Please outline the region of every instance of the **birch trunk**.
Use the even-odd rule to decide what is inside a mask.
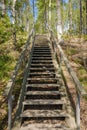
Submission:
[[[2,6],[2,16],[5,15],[6,11],[5,8],[6,10],[5,4],[5,0],[3,0],[1,1],[2,5],[1,8]]]
[[[15,20],[16,14],[15,9],[16,1],[18,0],[13,0],[12,8],[12,12],[13,18],[12,23],[15,24]]]
[[[47,17],[46,4],[46,0],[44,0],[44,18],[45,30],[46,30],[47,21]]]
[[[33,21],[35,25],[35,0],[33,0],[33,17],[34,21]]]
[[[16,14],[15,10],[16,0],[13,0],[12,11],[12,15],[13,17],[12,22],[14,26],[13,27],[13,33],[14,45],[16,46],[17,39],[16,38],[16,26],[15,28],[16,20]]]
[[[57,35],[59,40],[61,40],[62,32],[62,26],[61,13],[61,6],[60,8],[61,5],[60,4],[61,0],[57,0],[57,21],[58,19],[57,26]]]
[[[49,0],[49,25],[51,28],[51,0]]]
[[[29,7],[27,7],[26,16],[26,31],[29,32]]]

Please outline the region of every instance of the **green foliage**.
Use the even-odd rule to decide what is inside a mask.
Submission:
[[[85,69],[81,67],[78,71],[79,78],[86,91],[87,91],[87,73]]]
[[[68,53],[69,55],[73,55],[77,54],[77,49],[73,48],[69,48]]]
[[[13,58],[11,56],[7,55],[3,55],[1,56],[0,57],[0,80],[5,79],[3,80],[8,80],[10,76],[9,71],[10,73],[13,68],[12,64]]]
[[[9,40],[12,33],[11,32],[11,26],[10,21],[8,17],[9,16],[4,16],[6,17],[1,17],[0,22],[0,44],[5,42],[5,41]]]
[[[80,68],[79,72],[79,76],[80,75],[86,74],[86,70],[84,68]]]
[[[21,26],[17,33],[17,44],[16,45],[17,49],[21,49],[22,46],[23,48],[23,46],[26,42],[27,36],[27,32],[24,31],[22,27]]]

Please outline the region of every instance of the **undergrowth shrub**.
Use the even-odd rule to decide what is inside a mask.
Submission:
[[[0,17],[0,44],[5,42],[10,39],[10,38],[12,34],[11,30],[11,26],[10,21],[7,15],[4,17]]]

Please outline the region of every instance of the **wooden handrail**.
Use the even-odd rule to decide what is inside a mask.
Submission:
[[[13,74],[7,85],[5,89],[4,94],[8,99],[10,95],[11,96],[12,91],[13,91],[14,84],[15,84],[16,77],[20,68],[21,64],[23,61],[25,57],[25,53],[30,43],[31,36],[33,35],[34,27],[31,31],[27,41],[23,50],[21,54],[18,59],[17,63],[13,72]]]
[[[85,91],[80,82],[76,75],[76,74],[69,63],[69,62],[62,49],[60,45],[56,43],[56,45],[60,52],[61,56],[62,57],[67,69],[73,80],[75,84],[76,88],[80,95],[87,95],[86,91]]]

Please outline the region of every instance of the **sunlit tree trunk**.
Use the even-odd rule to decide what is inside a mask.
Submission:
[[[47,15],[46,4],[46,0],[44,0],[44,19],[45,29],[46,31],[47,19]]]
[[[35,23],[35,0],[33,0],[33,13],[34,25]]]
[[[61,0],[57,0],[57,21],[58,19],[57,26],[57,35],[59,40],[61,40],[62,32],[62,26],[61,13],[61,9],[60,5],[61,7],[60,1],[61,3]]]
[[[2,16],[4,16],[6,12],[5,4],[5,0],[1,0],[2,6],[1,5],[2,9]]]
[[[82,0],[80,0],[80,34],[82,34]]]
[[[15,10],[16,0],[13,0],[12,8],[12,12],[13,18],[12,23],[15,24],[15,20],[16,14]]]
[[[49,0],[49,25],[51,28],[51,0]]]
[[[16,11],[15,10],[16,0],[13,0],[12,8],[12,12],[13,20],[12,18],[13,28],[13,36],[14,40],[14,44],[15,46],[17,41],[16,38],[16,25],[15,27],[16,23]]]
[[[29,6],[27,7],[26,16],[26,31],[29,32]]]

